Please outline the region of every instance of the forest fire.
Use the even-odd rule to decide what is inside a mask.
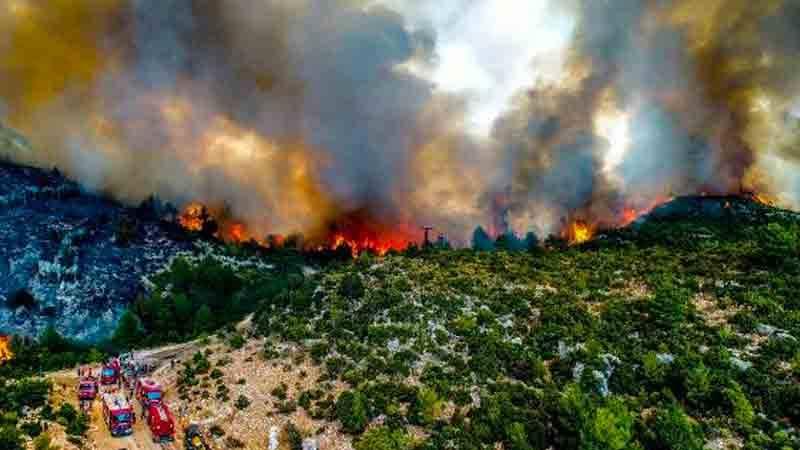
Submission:
[[[379,237],[374,238],[365,237],[353,239],[347,237],[343,234],[336,234],[333,239],[330,249],[335,250],[343,248],[349,248],[353,256],[356,257],[365,252],[376,254],[380,256],[385,256],[390,250],[402,250],[408,247],[408,242],[403,240],[384,239]]]
[[[572,222],[566,231],[566,238],[571,245],[576,245],[584,243],[592,239],[595,231],[593,226],[582,220],[577,220]]]
[[[377,220],[364,209],[344,214],[327,227],[327,239],[323,246],[335,250],[343,248],[349,248],[355,258],[363,252],[373,253],[382,256],[393,250],[399,251],[405,249],[415,240],[415,236],[408,226],[400,225],[389,225]]]
[[[204,222],[209,219],[209,214],[204,205],[197,203],[191,203],[184,208],[178,219],[179,224],[188,231],[197,232],[202,231]]]
[[[324,251],[348,248],[354,257],[366,252],[383,256],[393,249],[399,251],[407,248],[416,238],[407,226],[394,227],[382,224],[373,218],[364,210],[346,214],[334,221],[322,231],[312,233],[307,239],[301,235],[268,234],[264,240],[254,237],[245,223],[231,219],[224,209],[219,210],[211,209],[200,203],[194,202],[186,206],[178,218],[178,224],[186,230],[193,233],[202,233],[208,236],[213,236],[225,242],[232,243],[254,242],[266,248],[274,249],[289,246],[310,250]]]
[[[12,359],[14,355],[11,349],[11,340],[10,336],[6,336],[0,335],[0,364],[8,361]]]

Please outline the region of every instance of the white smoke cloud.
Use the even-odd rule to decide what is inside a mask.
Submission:
[[[488,136],[494,122],[508,107],[509,103],[516,94],[538,82],[557,80],[561,74],[562,64],[576,24],[575,16],[555,6],[551,0],[528,0],[524,1],[506,0],[446,0],[440,1],[376,0],[380,3],[405,15],[411,27],[419,29],[432,29],[436,36],[436,58],[432,66],[414,67],[417,73],[434,82],[439,89],[451,94],[466,95],[469,100],[470,130],[481,136]]]

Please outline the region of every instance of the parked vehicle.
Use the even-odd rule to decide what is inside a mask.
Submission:
[[[175,429],[175,423],[174,418],[171,413],[166,404],[159,402],[153,402],[145,409],[146,415],[147,423],[152,435],[154,442],[174,441]]]
[[[163,402],[163,388],[158,382],[151,378],[139,378],[136,383],[135,393],[137,400],[141,403],[143,410],[146,410],[151,404]]]
[[[132,406],[124,396],[120,393],[108,393],[103,395],[103,418],[112,436],[126,436],[133,433],[133,426],[135,422],[135,414]]]
[[[99,384],[97,378],[91,375],[88,375],[80,377],[78,385],[78,399],[82,402],[87,401],[91,401],[95,400],[98,394],[99,390]]]
[[[185,429],[185,446],[186,450],[211,450],[209,446],[206,443],[201,431],[200,427],[197,425],[191,425]]]
[[[105,386],[117,384],[120,380],[121,370],[120,364],[118,359],[115,358],[110,360],[104,364],[101,370],[101,375],[100,380],[101,384]]]

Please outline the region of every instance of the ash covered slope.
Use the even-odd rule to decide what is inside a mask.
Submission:
[[[86,340],[102,339],[111,333],[124,308],[140,290],[142,276],[159,269],[176,253],[189,247],[188,243],[174,239],[165,225],[149,212],[126,208],[99,196],[91,194],[58,173],[0,163],[0,332],[31,335],[39,334],[49,323],[66,336]]]

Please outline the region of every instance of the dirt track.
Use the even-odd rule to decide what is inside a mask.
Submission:
[[[112,437],[103,421],[102,408],[99,401],[95,401],[91,410],[92,425],[88,434],[91,442],[95,445],[98,450],[176,450],[180,448],[178,444],[182,438],[180,427],[177,427],[180,435],[176,436],[176,440],[174,443],[162,444],[152,442],[150,431],[142,417],[140,406],[135,407],[137,420],[134,427],[134,432],[131,436],[118,438]]]
[[[101,403],[99,398],[92,403],[90,411],[91,424],[88,434],[88,448],[99,450],[176,450],[182,448],[183,430],[184,425],[174,408],[171,408],[176,416],[176,438],[174,443],[153,443],[151,434],[143,417],[141,406],[134,402],[136,421],[133,435],[126,437],[112,437],[103,420]],[[178,360],[191,356],[198,348],[194,343],[189,343],[150,350],[136,352],[137,357],[147,358],[156,363],[156,370],[154,376],[158,379],[158,373],[170,366],[173,359]],[[73,404],[76,408],[80,408],[75,391],[78,380],[76,369],[52,373],[49,377],[56,386],[56,390],[62,395],[62,400]],[[175,393],[167,391],[165,398],[167,405],[171,407],[171,399]],[[100,366],[93,368],[95,372],[99,372]],[[133,398],[133,393],[128,393],[128,398]]]

